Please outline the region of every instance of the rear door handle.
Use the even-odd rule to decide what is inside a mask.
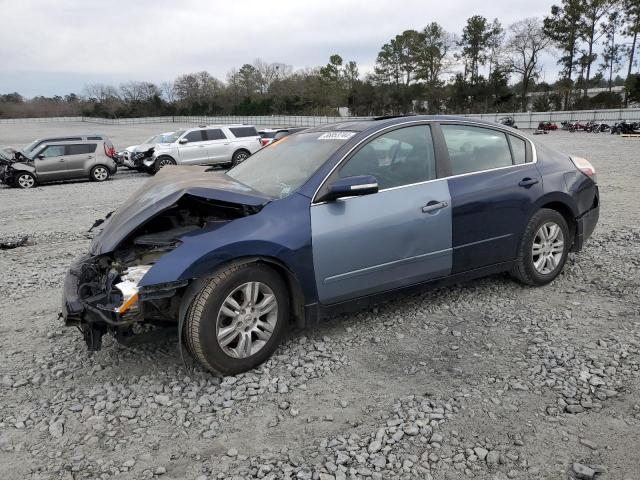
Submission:
[[[540,180],[527,177],[526,177],[519,182],[518,185],[522,187],[530,187],[540,182],[538,181]]]
[[[444,208],[448,207],[448,202],[444,201],[437,202],[435,201],[430,201],[430,202],[423,206],[422,208],[422,212],[425,213],[432,213]]]

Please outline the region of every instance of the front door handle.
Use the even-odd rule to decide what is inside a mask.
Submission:
[[[518,184],[519,186],[524,187],[530,187],[540,182],[538,181],[540,180],[532,178],[526,177],[525,178],[521,180]]]
[[[60,159],[60,160],[57,161],[59,162],[64,162],[65,160],[64,159]]]
[[[444,208],[448,207],[448,202],[444,201],[436,202],[438,201],[430,201],[430,202],[423,206],[422,208],[422,212],[425,213],[432,213]]]

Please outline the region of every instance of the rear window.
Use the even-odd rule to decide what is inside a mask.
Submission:
[[[74,144],[66,146],[66,155],[76,155],[94,153],[96,150],[97,144]]]
[[[237,138],[246,137],[259,136],[255,127],[230,127],[229,129],[233,135]]]
[[[277,132],[273,131],[269,132],[262,131],[258,134],[263,138],[274,138],[274,137]]]
[[[278,131],[274,137],[275,140],[278,140],[289,135],[289,132],[287,131]]]
[[[226,137],[222,130],[218,129],[209,129],[207,130],[206,131],[206,135],[208,140],[215,140],[226,139]]]

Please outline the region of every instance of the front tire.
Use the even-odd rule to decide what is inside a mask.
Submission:
[[[17,187],[23,189],[27,189],[32,188],[36,185],[36,181],[35,176],[27,172],[22,172],[14,177],[13,184]]]
[[[176,165],[176,163],[174,159],[168,156],[161,156],[156,159],[155,165],[154,163],[153,173],[156,173],[161,169],[166,166],[171,165]]]
[[[110,175],[110,171],[106,166],[102,165],[96,165],[91,169],[90,174],[90,180],[97,182],[103,182],[109,179]]]
[[[249,370],[259,365],[271,356],[280,342],[289,318],[289,301],[287,288],[281,277],[271,268],[263,264],[253,263],[228,268],[218,273],[209,280],[194,299],[188,310],[185,322],[185,338],[188,349],[203,366],[210,371],[233,375]]]
[[[511,273],[513,277],[525,284],[537,286],[541,286],[549,283],[555,279],[563,269],[571,243],[569,228],[565,219],[559,212],[549,209],[540,209],[531,218],[526,228],[519,247],[516,261]]]

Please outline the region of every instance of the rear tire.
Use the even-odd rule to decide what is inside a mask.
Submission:
[[[97,182],[103,182],[109,179],[111,173],[107,167],[103,165],[96,165],[91,169],[90,174],[90,180]]]
[[[243,150],[238,150],[233,154],[232,159],[232,166],[235,166],[245,161],[251,155],[249,151]]]
[[[554,280],[563,269],[571,243],[570,233],[565,218],[557,211],[543,208],[536,212],[531,218],[525,230],[518,250],[518,254],[515,264],[510,273],[515,278],[526,285],[541,286],[547,284]]]
[[[18,188],[25,189],[33,188],[36,184],[36,180],[35,176],[28,172],[22,172],[15,176],[12,182],[14,186]]]
[[[185,339],[188,349],[203,367],[213,372],[232,375],[247,371],[261,364],[271,356],[280,342],[289,318],[289,303],[287,287],[281,277],[271,268],[262,264],[253,263],[226,268],[211,278],[196,296],[188,310],[185,322]]]

